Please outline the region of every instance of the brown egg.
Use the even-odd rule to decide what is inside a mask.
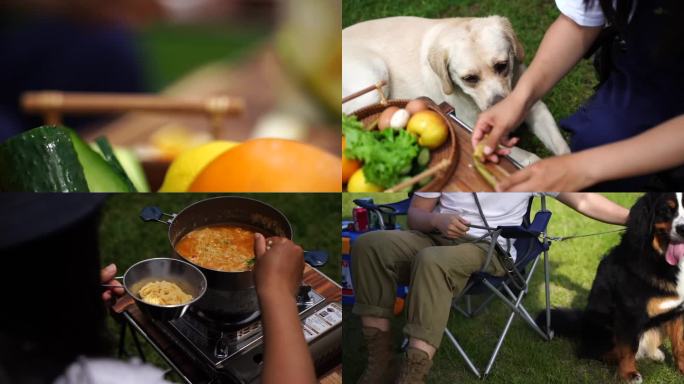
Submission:
[[[405,107],[406,110],[412,115],[418,112],[428,109],[427,103],[424,101],[419,99],[415,99],[415,100],[410,101]]]
[[[383,130],[390,127],[391,123],[392,116],[393,116],[395,112],[399,110],[399,108],[394,106],[391,106],[387,108],[380,114],[380,116],[378,120],[378,129]]]

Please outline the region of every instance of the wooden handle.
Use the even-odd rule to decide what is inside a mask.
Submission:
[[[382,90],[383,85],[384,87],[388,83],[384,80],[382,80],[376,84],[367,87],[361,90],[351,94],[347,96],[342,99],[342,104],[361,96],[374,90],[376,90],[380,93],[383,105],[387,103],[387,100]]]
[[[123,313],[127,308],[135,303],[134,299],[129,295],[127,294],[118,299],[114,305],[112,306],[112,310],[116,313]]]
[[[21,103],[24,111],[32,113],[43,113],[49,111],[57,111],[73,114],[90,114],[135,111],[170,112],[205,113],[222,113],[226,115],[240,114],[245,110],[244,100],[236,97],[220,96],[198,99],[187,99],[153,95],[128,94],[84,93],[49,91],[39,91],[37,92],[25,92],[22,96]]]
[[[426,178],[431,176],[440,171],[447,168],[450,164],[450,161],[448,159],[444,159],[436,165],[416,175],[411,178],[392,187],[385,190],[384,192],[396,192],[411,186],[417,183]]]
[[[37,91],[35,92],[26,92],[22,95],[21,104],[24,111],[31,113],[40,113],[44,115],[45,124],[52,125],[61,124],[62,114],[101,114],[134,111],[178,113],[205,113],[211,118],[214,131],[214,137],[218,137],[223,117],[242,114],[246,108],[243,98],[232,97],[221,95],[205,98],[178,98],[154,95],[136,94],[90,93],[50,91]]]

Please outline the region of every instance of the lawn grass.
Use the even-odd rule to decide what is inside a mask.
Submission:
[[[416,16],[432,18],[461,17],[480,17],[492,15],[506,16],[511,22],[517,35],[525,48],[526,55],[525,62],[529,64],[535,53],[547,28],[559,14],[553,1],[543,0],[510,1],[504,0],[424,0],[420,1],[408,0],[343,0],[343,28],[365,20],[394,16]],[[572,114],[593,92],[593,88],[597,83],[591,62],[583,59],[543,100],[557,121]],[[524,129],[520,132],[522,148],[535,152],[544,157],[550,154],[537,138]]]
[[[99,231],[100,254],[103,266],[113,262],[117,264],[120,276],[131,265],[140,260],[155,257],[169,257],[172,251],[167,236],[167,225],[155,222],[144,223],[139,217],[139,213],[142,208],[149,205],[159,206],[166,213],[176,213],[191,203],[217,195],[203,194],[119,194],[110,196],[103,207]],[[239,194],[257,199],[272,205],[284,213],[291,223],[294,231],[294,240],[306,250],[323,250],[328,252],[330,259],[320,270],[337,282],[340,278],[340,254],[341,244],[339,224],[341,219],[340,194]],[[150,362],[165,369],[169,368],[149,344],[143,342],[144,353]],[[113,345],[117,345],[119,325],[110,318],[108,323]],[[129,334],[125,349],[134,356],[136,350]],[[177,377],[170,378],[179,381]],[[113,350],[112,356],[117,352]]]
[[[491,373],[486,383],[519,383],[523,384],[546,383],[616,383],[614,368],[595,361],[577,359],[574,354],[572,342],[558,338],[546,343],[522,321],[516,317]],[[585,304],[600,258],[619,241],[619,233],[552,243],[550,250],[551,272],[551,302],[553,306],[582,308]],[[484,367],[492,350],[509,312],[501,302],[494,302],[478,317],[471,319],[452,313],[448,326],[471,357],[480,368]],[[351,306],[344,306],[344,382],[354,383],[362,371],[365,364],[366,352],[360,333],[359,318],[351,313]],[[481,382],[469,370],[457,352],[446,339],[435,356],[434,365],[428,378],[428,383],[474,383]],[[597,232],[617,228],[586,218],[553,199],[548,199],[548,208],[553,214],[549,227],[549,234],[557,236]],[[666,363],[640,362],[639,367],[645,378],[644,383],[675,383],[683,381],[674,368],[669,343],[665,348]],[[540,264],[531,282],[529,293],[523,304],[534,315],[544,307],[543,270]],[[609,199],[629,208],[640,194],[625,194],[606,194]],[[404,323],[403,316],[394,318],[393,326],[398,342],[402,340],[401,329]],[[346,209],[342,216],[349,216]],[[537,199],[535,210],[539,204]]]
[[[178,24],[158,23],[147,26],[140,31],[138,44],[143,58],[149,87],[151,91],[159,91],[201,66],[216,61],[230,62],[241,57],[247,52],[268,38],[270,30],[265,26],[251,26],[245,25],[235,26],[227,24]]]

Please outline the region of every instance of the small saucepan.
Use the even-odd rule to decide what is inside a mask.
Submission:
[[[164,321],[173,320],[182,317],[189,307],[204,296],[207,289],[207,281],[203,273],[195,266],[187,262],[173,258],[154,258],[141,261],[131,266],[125,273],[123,277],[123,286],[125,290],[134,300],[141,311],[153,319]],[[142,300],[139,294],[140,289],[147,283],[161,280],[176,284],[184,292],[191,295],[192,299],[188,302],[176,305],[157,305],[148,303]]]

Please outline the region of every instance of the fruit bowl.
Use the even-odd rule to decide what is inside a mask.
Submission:
[[[454,124],[439,107],[435,102],[426,97],[419,98],[427,104],[428,109],[438,113],[444,120],[448,128],[448,138],[442,145],[435,149],[430,150],[430,160],[428,167],[434,167],[445,159],[449,160],[449,164],[444,171],[436,173],[430,181],[417,191],[441,191],[447,184],[453,175],[458,164],[459,155],[458,144]],[[352,113],[366,127],[372,126],[377,130],[377,124],[374,124],[386,108],[393,106],[400,108],[404,108],[411,100],[398,99],[396,100],[389,100],[385,103],[379,103],[367,106],[357,110]]]

